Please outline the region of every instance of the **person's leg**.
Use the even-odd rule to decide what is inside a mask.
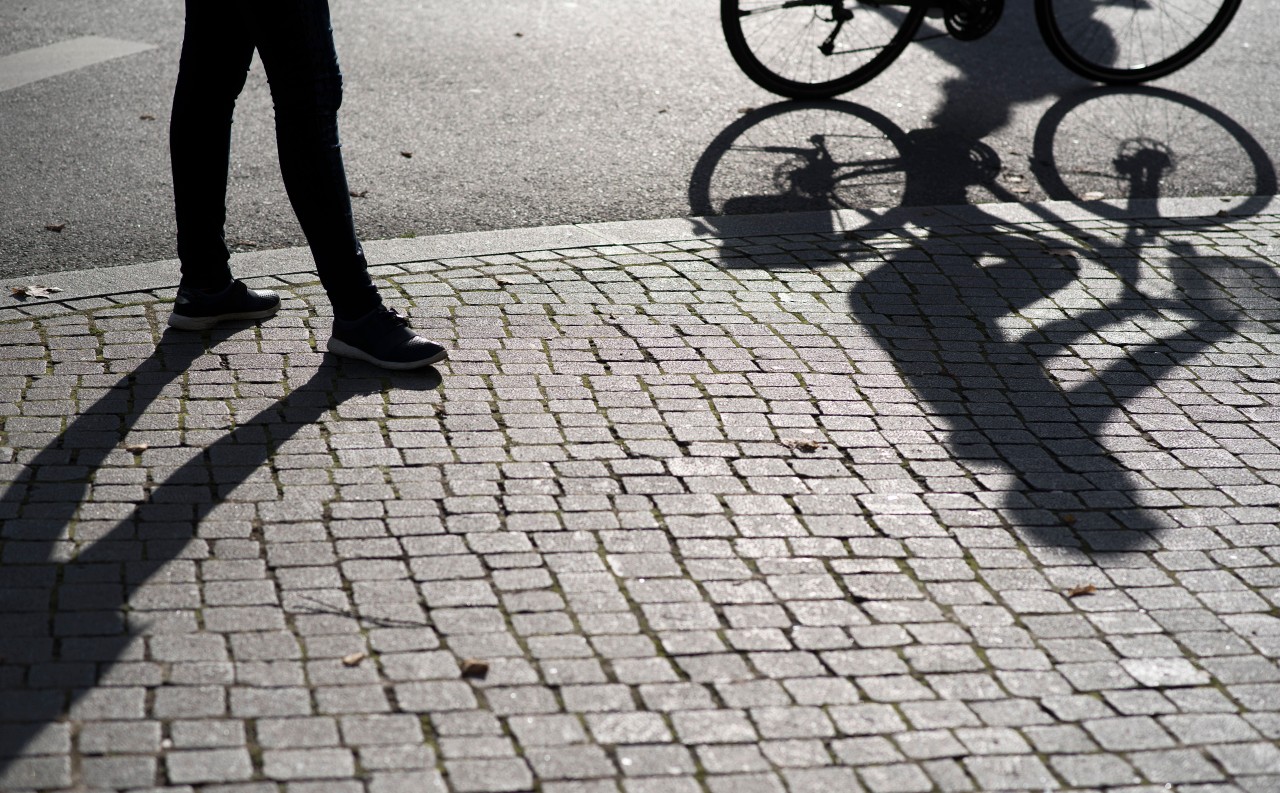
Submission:
[[[232,119],[235,103],[244,84],[253,52],[253,42],[233,3],[212,3],[205,0],[187,0],[184,39],[171,119],[170,140],[178,247],[183,286],[206,290],[223,289],[232,279],[224,236],[226,194]]]
[[[417,369],[447,358],[444,348],[414,333],[403,318],[384,306],[367,272],[367,263],[354,226],[337,125],[337,114],[342,98],[342,80],[334,45],[327,0],[274,0],[252,3],[254,41],[267,73],[275,108],[279,155],[286,189],[313,254],[317,270],[334,311],[333,333],[327,344],[328,351],[394,369]]]
[[[382,306],[381,301],[369,276],[363,250],[356,234],[338,133],[337,114],[342,98],[342,79],[334,45],[327,0],[274,0],[252,4],[253,37],[267,74],[275,108],[279,157],[286,189],[316,263],[318,273],[338,319],[354,319]]]
[[[171,121],[170,139],[181,280],[169,325],[177,329],[198,330],[210,328],[227,319],[263,319],[278,312],[280,299],[274,292],[253,290],[232,278],[224,235],[226,194],[232,119],[236,100],[243,87],[253,51],[253,41],[236,4],[188,0],[184,41]]]

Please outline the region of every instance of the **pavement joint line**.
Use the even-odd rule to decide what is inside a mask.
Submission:
[[[1123,202],[1100,201],[1090,202],[1057,201],[790,213],[597,222],[366,241],[364,245],[371,267],[466,257],[588,247],[809,233],[832,233],[937,225],[940,216],[954,218],[957,225],[978,224],[1072,223],[1097,220],[1110,221],[1159,218],[1163,220],[1214,216],[1228,204],[1242,201],[1242,197],[1203,197]],[[10,295],[1,297],[0,320],[23,315],[23,309],[39,306],[64,305],[87,298],[124,296],[177,288],[179,261],[171,259],[139,264],[23,276],[20,281],[61,289],[52,300],[20,301]],[[315,273],[307,247],[234,254],[231,269],[243,279]],[[1244,217],[1280,213],[1280,198],[1258,196],[1243,200],[1254,205]],[[20,285],[16,278],[8,286]]]

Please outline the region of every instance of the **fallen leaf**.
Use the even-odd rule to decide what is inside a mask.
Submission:
[[[408,159],[413,157],[413,151],[401,151],[400,153],[402,157]]]
[[[739,107],[738,112],[741,114],[747,114],[755,111],[757,108],[750,106]]]
[[[1066,513],[1061,516],[1062,521],[1069,525],[1076,523],[1076,516],[1071,513]]]
[[[125,450],[133,454],[137,455],[142,453],[149,449],[149,445],[145,443],[137,443],[124,446]]]
[[[517,32],[514,34],[516,38],[522,37],[525,35],[521,32]]]
[[[825,442],[811,439],[801,439],[789,438],[781,441],[784,446],[791,449],[806,452],[814,452],[826,446]]]
[[[45,226],[46,230],[52,232],[57,233],[61,233],[65,229],[66,225],[64,222],[59,224],[49,224]]]
[[[461,673],[464,678],[472,678],[481,679],[487,676],[490,669],[489,663],[476,659],[464,659],[461,664]]]
[[[356,652],[345,656],[341,659],[344,666],[349,667],[354,667],[360,664],[367,656],[365,652]]]
[[[152,121],[156,120],[156,116],[149,114],[142,114],[139,118],[144,121]]]
[[[1072,598],[1085,595],[1093,594],[1097,592],[1096,586],[1092,584],[1085,584],[1070,588],[1066,593],[1068,598]]]
[[[1105,198],[1105,193],[1098,191],[1091,191],[1083,194],[1082,198],[1086,201],[1097,201]]]
[[[662,108],[657,111],[660,114],[664,114],[668,112],[668,108]]]
[[[34,284],[15,287],[11,287],[11,296],[18,298],[46,298],[64,290],[57,287],[48,287]]]
[[[362,198],[366,197],[369,191],[368,188],[364,190],[350,190],[350,196],[354,198]]]

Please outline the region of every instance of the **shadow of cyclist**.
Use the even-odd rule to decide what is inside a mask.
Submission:
[[[1011,322],[1036,306],[1053,307],[1060,295],[1068,306],[1089,296],[1067,294],[1080,276],[1081,263],[1073,257],[1011,254],[1008,244],[1027,241],[994,233],[971,245],[964,255],[937,255],[928,263],[892,255],[858,282],[849,297],[850,311],[889,355],[926,412],[944,430],[947,447],[987,494],[994,494],[1004,519],[1035,544],[1075,544],[1080,535],[1096,550],[1126,550],[1150,545],[1152,531],[1177,525],[1164,513],[1153,510],[1156,486],[1142,479],[1141,465],[1195,469],[1194,458],[1179,460],[1133,433],[1124,412],[1140,396],[1159,398],[1161,383],[1236,333],[1245,316],[1221,286],[1247,274],[1276,289],[1280,281],[1265,262],[1199,256],[1194,266],[1170,266],[1171,283],[1160,286],[1173,297],[1147,297],[1140,288],[1148,265],[1137,255],[1091,263],[1108,269],[1122,291],[1091,310],[1071,314],[1025,331],[1010,331]],[[1133,331],[1155,325],[1146,342],[1124,348],[1122,355],[1099,362],[1074,358],[1076,345],[1096,344],[1109,327]],[[1059,357],[1075,367],[1050,373],[1045,364]],[[1173,246],[1174,257],[1195,255],[1191,246]]]
[[[1031,542],[1074,545],[1082,538],[1093,550],[1118,551],[1151,546],[1153,531],[1177,525],[1167,513],[1148,507],[1161,506],[1157,486],[1141,477],[1141,462],[1167,468],[1195,468],[1195,459],[1180,459],[1129,431],[1125,409],[1141,396],[1159,397],[1160,384],[1216,345],[1234,336],[1247,317],[1223,286],[1249,276],[1264,289],[1280,288],[1280,280],[1265,261],[1201,255],[1193,245],[1131,225],[1121,246],[1078,229],[1086,248],[1061,256],[1067,243],[1034,233],[1011,233],[993,216],[985,233],[967,236],[963,255],[932,255],[930,263],[892,255],[857,284],[850,294],[850,310],[892,358],[927,410],[946,430],[948,447],[989,494],[999,495],[994,507]],[[1133,203],[1159,198],[1161,182],[1176,165],[1167,145],[1148,137],[1124,141],[1111,164]],[[1148,339],[1099,364],[1075,358],[1078,345],[1089,345],[1116,329]],[[1076,256],[1101,250],[1107,254],[1089,263],[1119,292],[1099,299],[1077,288],[1083,264]],[[995,181],[995,171],[978,167],[958,189],[979,186],[1006,200],[1013,197]],[[1025,331],[1013,331],[1034,308],[1062,315]],[[1166,268],[1156,269],[1142,257],[1146,246],[1164,247]],[[1051,372],[1045,364],[1060,358],[1096,368]],[[1154,280],[1161,297],[1145,294],[1142,283]],[[980,207],[974,207],[969,225],[982,225]],[[962,157],[963,139],[956,138],[951,157]],[[1251,163],[1261,174],[1271,173],[1261,162]],[[904,166],[909,186],[914,172],[910,163]],[[1073,303],[1097,306],[1073,312]],[[1028,250],[1028,242],[1039,242],[1040,251]]]
[[[961,230],[954,216],[897,209],[871,212],[874,228],[889,230],[914,222],[910,250],[890,254],[857,282],[849,297],[851,312],[892,360],[928,415],[936,422],[951,453],[975,479],[974,491],[1031,541],[1119,550],[1151,543],[1153,531],[1172,524],[1168,514],[1157,510],[1158,487],[1143,479],[1142,467],[1195,468],[1195,462],[1153,445],[1127,425],[1126,408],[1182,373],[1180,368],[1234,335],[1249,318],[1226,287],[1247,276],[1270,290],[1280,285],[1267,262],[1202,254],[1192,246],[1133,224],[1123,242],[1095,235],[1076,245],[1054,232],[1015,228],[970,206]],[[962,205],[976,189],[1005,202],[1016,199],[998,180],[999,160],[977,135],[1002,119],[1003,108],[969,110],[961,95],[949,96],[929,129],[903,133],[876,112],[841,101],[825,106],[883,134],[898,154],[852,162],[790,154],[790,165],[822,162],[817,177],[774,179],[776,188],[794,193],[807,184],[806,205],[825,209],[833,232],[849,219],[831,211],[853,204],[841,181],[849,174],[875,180],[900,175],[903,205]],[[1155,130],[1120,142],[1109,164],[1113,181],[1123,184],[1131,205],[1150,206],[1177,161]],[[1215,167],[1243,166],[1255,173],[1255,189],[1274,191],[1274,169],[1266,155],[1239,125],[1202,103],[1157,89],[1126,89],[1144,101],[1166,101],[1207,116],[1239,143],[1248,162],[1218,163]],[[691,200],[710,207],[717,153],[691,181]],[[1114,331],[1126,334],[1108,345],[1117,356],[1083,363],[1076,349]],[[758,111],[761,122],[819,107],[814,103],[781,103]],[[710,217],[696,221],[714,235],[722,223],[735,237],[750,234],[742,219]],[[726,151],[750,134],[753,120],[741,119],[716,141]],[[1065,190],[1062,178],[1045,178],[1054,158],[1049,153],[1037,163],[1041,182]],[[1084,292],[1080,276],[1087,266],[1091,285],[1107,284],[1104,296]],[[751,141],[752,152],[786,151],[785,144]],[[801,148],[820,130],[800,128],[793,138]],[[1055,131],[1062,120],[1056,105],[1044,118]],[[1058,359],[1094,368],[1069,371],[1053,364]],[[1027,316],[1050,316],[1059,315],[1028,329]],[[1161,251],[1149,262],[1142,251],[1152,247]],[[1059,104],[1069,110],[1082,101],[1074,97]],[[1052,136],[1037,135],[1037,143],[1052,146]],[[1098,206],[1103,216],[1125,212]],[[946,238],[963,233],[962,247]],[[831,190],[823,201],[815,185]],[[1094,89],[1085,98],[1108,94]]]
[[[207,351],[199,337],[166,331],[149,357],[111,386],[54,440],[23,465],[0,499],[4,556],[0,568],[0,606],[7,630],[3,643],[7,675],[0,691],[0,774],[44,727],[73,712],[77,702],[109,675],[114,664],[130,653],[142,627],[128,618],[128,604],[136,591],[175,560],[201,556],[191,542],[199,538],[202,521],[226,502],[235,502],[233,491],[266,465],[277,448],[351,398],[387,392],[389,388],[427,390],[439,387],[440,375],[432,368],[420,373],[386,373],[361,364],[337,366],[328,358],[289,393],[176,466],[120,519],[107,521],[88,539],[81,536],[92,481],[105,466],[123,464],[121,443],[159,398],[182,395],[176,387],[186,370]]]

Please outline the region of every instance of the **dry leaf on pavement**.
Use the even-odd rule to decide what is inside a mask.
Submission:
[[[790,449],[807,452],[813,452],[825,447],[825,443],[821,441],[810,439],[806,439],[788,438],[781,441],[783,445]]]
[[[365,652],[356,652],[345,656],[341,659],[344,666],[351,667],[359,665],[367,656]]]
[[[1097,592],[1097,587],[1092,584],[1084,584],[1070,588],[1067,592],[1067,597],[1072,598],[1084,595],[1093,594]]]
[[[486,677],[489,671],[490,667],[489,663],[476,659],[464,659],[461,664],[461,673],[464,678],[482,678]]]
[[[59,224],[48,224],[45,226],[46,230],[52,232],[57,233],[61,233],[65,229],[66,225],[64,222]]]
[[[11,287],[11,293],[13,297],[20,298],[46,298],[64,290],[57,287],[48,287],[34,284],[15,287]]]
[[[145,443],[137,443],[124,446],[125,450],[133,454],[140,454],[149,449],[149,445]]]

